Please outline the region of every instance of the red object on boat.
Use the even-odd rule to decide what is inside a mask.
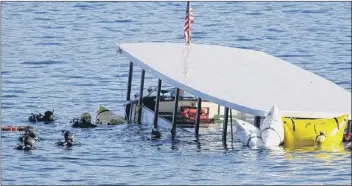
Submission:
[[[343,138],[343,142],[352,142],[352,133],[348,133],[350,134],[344,134]]]
[[[183,108],[185,109],[181,112],[181,116],[185,119],[183,120],[188,123],[195,122],[196,117],[197,113],[197,109],[195,108]],[[208,112],[208,108],[202,108],[200,114],[200,122],[203,123],[210,123],[210,121]]]

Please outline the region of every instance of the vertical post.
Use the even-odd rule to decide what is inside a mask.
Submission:
[[[231,124],[230,122],[231,126],[230,124],[231,128],[231,142],[233,146],[233,127],[232,114],[232,109],[230,109],[230,120]]]
[[[260,123],[261,117],[259,116],[255,116],[254,121],[254,126],[257,126],[255,127],[260,128]]]
[[[156,130],[157,127],[158,118],[158,114],[159,106],[160,98],[161,84],[162,82],[159,78],[158,80],[158,86],[156,98],[155,108],[154,112],[154,116],[153,125]]]
[[[227,107],[225,107],[224,113],[224,117],[223,130],[222,139],[224,144],[226,144],[227,127],[228,123],[228,114],[229,108]]]
[[[133,122],[131,121],[135,119],[132,117],[136,115],[134,114],[133,113],[133,105],[137,103],[134,101],[132,102],[131,103],[129,113],[129,123]]]
[[[348,120],[347,125],[347,130],[346,131],[347,135],[350,133],[352,133],[352,129],[351,131],[352,125],[351,127],[352,123],[352,120]]]
[[[174,105],[173,112],[172,127],[171,131],[172,137],[172,139],[175,139],[176,131],[176,124],[177,116],[177,112],[179,97],[179,88],[176,88],[175,102]]]
[[[199,133],[200,120],[201,108],[201,100],[202,102],[201,98],[198,98],[197,101],[197,111],[196,115],[195,128],[195,137],[198,137]]]
[[[129,101],[130,100],[131,88],[132,82],[133,68],[133,64],[130,60],[129,72],[128,79],[127,90],[126,101]],[[128,121],[130,121],[130,111],[131,105],[132,103],[128,104],[127,104],[125,108],[125,119]]]
[[[217,112],[219,116],[220,114],[220,105],[218,105],[218,112]]]
[[[139,99],[137,107],[137,113],[138,111],[137,115],[138,113],[137,118],[137,123],[140,124],[141,120],[141,113],[142,101],[143,97],[144,83],[145,74],[145,70],[142,69],[141,75],[140,90],[139,95]]]

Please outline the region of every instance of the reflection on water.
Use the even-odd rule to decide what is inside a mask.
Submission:
[[[308,147],[294,148],[296,149],[290,148],[285,148],[285,155],[289,160],[298,159],[305,157],[310,157],[314,159],[319,159],[329,161],[336,158],[340,159],[347,156],[351,156],[351,152],[345,149],[343,145],[342,144],[338,146],[328,147]]]

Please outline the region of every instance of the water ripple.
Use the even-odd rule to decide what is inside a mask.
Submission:
[[[52,60],[49,60],[45,61],[27,61],[20,63],[22,64],[37,65],[43,65],[58,64],[62,64],[67,62],[63,61],[58,61]]]

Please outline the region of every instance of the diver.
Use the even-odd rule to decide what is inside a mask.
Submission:
[[[72,126],[74,128],[94,128],[98,126],[94,124],[93,124],[91,120],[91,116],[88,112],[82,114],[80,119],[74,118],[75,119],[71,120]]]
[[[63,130],[62,133],[62,134],[64,137],[64,142],[59,142],[55,143],[59,146],[73,147],[71,146],[73,146],[74,138],[74,133],[71,132],[67,130]]]
[[[28,119],[28,121],[33,122],[39,122],[44,121],[46,123],[54,121],[54,115],[53,111],[45,111],[44,115],[40,114],[42,113],[36,114],[31,113],[31,115]]]
[[[18,145],[14,148],[17,150],[25,150],[23,151],[35,150],[36,148],[35,143],[35,139],[28,135],[24,136],[24,137],[21,145]]]
[[[39,139],[35,133],[34,128],[29,126],[26,126],[28,127],[24,130],[24,134],[23,132],[19,138],[19,141],[23,143],[27,136],[31,137],[32,138],[36,141],[39,141]]]

